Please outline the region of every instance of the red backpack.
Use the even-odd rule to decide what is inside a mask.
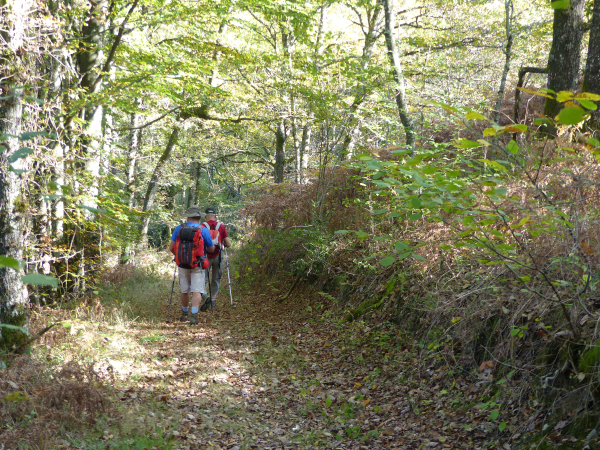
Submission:
[[[208,268],[209,262],[204,253],[204,242],[201,233],[201,227],[195,227],[184,225],[182,225],[175,242],[175,262],[179,267],[187,269],[193,269],[197,267]]]
[[[209,222],[204,222],[202,226],[206,227],[209,231],[212,239],[215,246],[215,251],[212,255],[217,256],[215,255],[219,254],[222,247],[222,237],[220,233],[219,234],[219,229],[222,224],[221,222],[217,222],[213,229],[208,223]]]

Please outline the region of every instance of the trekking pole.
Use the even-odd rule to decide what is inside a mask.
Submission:
[[[214,305],[212,301],[212,297],[210,279],[210,271],[211,267],[209,266],[210,267],[206,269],[208,282],[209,299],[210,303],[211,311],[215,312],[214,311]]]
[[[229,269],[229,265],[227,252],[226,247],[224,247],[226,263],[228,277],[229,285],[228,283],[230,296],[231,305],[233,306],[232,292],[231,289],[231,282]]]
[[[174,275],[173,277],[172,288],[169,305],[168,312],[168,316],[167,323],[170,323],[170,315],[172,300],[174,288],[175,279],[177,271],[177,265],[175,265]]]

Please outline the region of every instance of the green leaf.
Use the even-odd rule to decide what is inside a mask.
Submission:
[[[566,91],[561,91],[557,93],[556,101],[563,103],[570,100],[574,98],[574,94],[572,92]]]
[[[45,131],[42,131],[38,132],[28,132],[22,133],[19,137],[19,141],[25,141],[30,140],[38,136],[49,137],[54,138],[56,137],[52,134],[48,133]]]
[[[421,207],[421,199],[418,197],[416,197],[411,199],[411,203],[412,207],[416,209],[420,209]]]
[[[427,259],[422,256],[417,254],[413,254],[413,258],[417,259],[418,260],[424,261]]]
[[[29,335],[29,334],[25,328],[10,324],[6,324],[0,323],[0,328],[4,328],[16,330],[20,331],[27,335]]]
[[[586,112],[584,109],[577,107],[566,107],[560,111],[556,119],[560,123],[566,125],[575,125],[583,121],[586,114]]]
[[[13,258],[5,256],[0,256],[0,267],[9,267],[15,270],[19,270],[21,266],[20,262],[17,260]]]
[[[519,334],[520,330],[521,329],[516,328],[512,328],[510,332],[511,336],[513,337]]]
[[[350,232],[350,230],[338,230],[334,232],[334,235],[342,234],[346,234]]]
[[[494,410],[490,411],[490,416],[491,420],[495,421],[499,417],[500,411],[496,409],[497,410]]]
[[[20,159],[26,158],[26,157],[34,152],[34,150],[30,148],[24,147],[23,147],[13,153],[8,159],[9,164],[11,164],[15,162]]]
[[[44,100],[36,97],[31,97],[27,96],[29,97],[24,97],[25,100],[30,101],[34,101],[40,105],[42,105],[44,104]]]
[[[505,422],[501,422],[499,425],[499,431],[501,432],[507,427],[507,423]]]
[[[479,113],[474,111],[471,111],[466,114],[465,118],[469,120],[488,120],[486,117]]]
[[[96,208],[84,205],[78,205],[77,208],[82,209],[88,210],[94,213],[99,213],[102,211]]]
[[[71,322],[67,321],[63,321],[62,324],[63,327],[66,328],[71,328],[72,326]]]
[[[331,397],[327,396],[326,399],[326,405],[328,408],[332,405],[333,401],[332,401]]]
[[[58,287],[58,281],[56,278],[36,273],[32,273],[22,276],[21,281],[26,284],[39,285],[47,285],[55,287]]]
[[[518,152],[519,148],[517,143],[513,140],[512,140],[507,144],[506,148],[508,151],[514,155],[516,155]]]
[[[486,128],[485,130],[484,128],[483,135],[485,137],[492,136],[496,135],[497,132],[496,131],[494,128]]]
[[[568,9],[570,6],[570,0],[560,0],[556,1],[550,3],[551,7],[556,10],[559,9]]]
[[[410,251],[408,252],[402,253],[399,257],[398,255],[398,260],[402,260],[408,257],[412,254],[412,251]]]
[[[485,159],[478,159],[478,161],[485,163],[497,170],[503,171],[507,171],[507,168],[502,165],[496,161]]]
[[[594,103],[588,100],[580,99],[578,99],[578,101],[581,105],[587,109],[592,110],[597,110],[597,105]]]
[[[369,156],[360,156],[358,159],[361,161],[371,161],[373,158]]]
[[[404,250],[409,250],[410,248],[408,245],[401,241],[400,241],[395,244],[395,249],[399,252],[406,251]]]
[[[387,208],[383,208],[383,209],[376,210],[372,213],[375,215],[380,215],[386,213],[388,211]]]
[[[551,121],[547,118],[537,118],[535,119],[534,120],[534,124],[539,126],[542,125],[547,124],[551,124]]]
[[[396,258],[389,256],[384,258],[380,261],[380,264],[384,267],[388,267],[394,263]]]
[[[454,141],[454,144],[457,148],[468,149],[476,148],[481,147],[481,143],[466,139],[460,139]]]
[[[418,220],[422,218],[422,213],[418,213],[414,214],[409,217],[409,221],[414,221]]]

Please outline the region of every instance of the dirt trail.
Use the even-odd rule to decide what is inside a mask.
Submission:
[[[234,308],[222,297],[214,313],[203,313],[198,327],[180,323],[134,324],[129,331],[141,344],[137,361],[130,364],[108,359],[105,368],[121,379],[121,401],[130,406],[152,403],[157,412],[180,424],[173,433],[179,449],[250,449],[325,448],[358,449],[478,448],[489,435],[488,422],[458,411],[443,392],[445,384],[443,374],[415,372],[416,363],[410,346],[399,342],[394,331],[383,326],[370,329],[363,324],[339,324],[326,318],[327,312],[313,310],[292,300],[282,305],[262,297],[238,297]],[[180,311],[174,307],[176,320]]]

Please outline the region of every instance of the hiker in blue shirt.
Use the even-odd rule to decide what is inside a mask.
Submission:
[[[198,313],[203,294],[205,294],[205,270],[200,266],[191,269],[187,269],[182,267],[178,267],[179,281],[181,292],[181,300],[182,310],[181,321],[187,321],[189,309],[190,293],[192,294],[191,303],[191,307],[190,324],[198,324]],[[199,227],[201,219],[201,209],[195,205],[187,209],[185,214],[187,218],[186,225],[190,227]],[[209,253],[214,252],[215,248],[208,229],[202,227],[201,231],[201,235],[204,242],[204,251]],[[175,245],[182,225],[178,225],[172,233],[169,249],[171,253],[175,254]]]

